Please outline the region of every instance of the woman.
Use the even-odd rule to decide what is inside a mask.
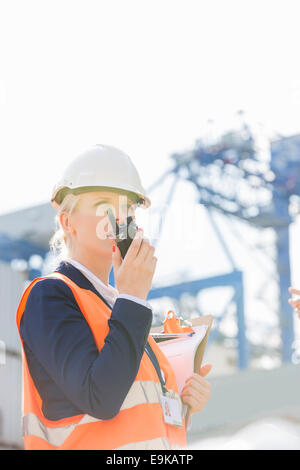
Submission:
[[[190,406],[190,412],[195,413],[201,410],[210,396],[210,384],[202,377],[210,371],[211,365],[204,366],[199,373],[189,378],[179,397],[175,376],[168,361],[149,334],[152,320],[151,305],[146,301],[158,259],[154,255],[154,248],[139,230],[133,240],[123,261],[105,211],[110,206],[121,224],[129,214],[134,218],[136,207],[150,207],[150,201],[145,195],[138,174],[129,157],[119,150],[109,146],[95,146],[77,157],[66,170],[61,181],[54,189],[51,202],[58,211],[57,218],[60,227],[50,242],[53,249],[64,247],[59,265],[52,274],[35,279],[24,292],[17,312],[17,321],[24,351],[24,405],[23,428],[26,449],[173,449],[187,447],[183,403]],[[113,264],[116,288],[109,285],[109,274]],[[166,402],[169,414],[164,411]]]

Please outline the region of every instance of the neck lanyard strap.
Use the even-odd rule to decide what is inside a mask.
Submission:
[[[145,347],[145,351],[149,357],[155,369],[161,384],[163,394],[165,395],[166,391],[167,393],[167,389],[165,386],[165,381],[162,376],[161,370],[157,358],[150,345],[148,341]]]

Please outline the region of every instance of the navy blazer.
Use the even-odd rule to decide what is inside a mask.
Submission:
[[[90,328],[79,308],[71,289],[60,279],[43,279],[35,284],[30,292],[20,326],[20,332],[30,373],[43,402],[42,411],[47,419],[56,420],[80,414],[88,414],[100,419],[111,419],[118,413],[127,394],[136,377],[152,323],[152,310],[129,299],[118,298],[112,308],[87,278],[79,270],[69,263],[62,261],[56,270],[68,277],[80,287],[93,291],[112,311],[108,324],[110,329],[100,354],[97,348]]]

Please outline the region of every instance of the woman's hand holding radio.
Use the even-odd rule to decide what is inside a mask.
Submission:
[[[155,248],[150,244],[148,239],[143,238],[143,233],[141,229],[139,229],[136,234],[123,260],[122,261],[121,253],[117,245],[115,245],[115,251],[112,256],[116,286],[120,294],[125,293],[146,300],[149,291],[151,287],[152,281],[156,267],[157,259],[154,255]]]

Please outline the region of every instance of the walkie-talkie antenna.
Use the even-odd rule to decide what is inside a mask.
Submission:
[[[119,226],[115,217],[111,209],[109,207],[106,212],[107,212],[110,222],[112,226],[112,228],[117,239],[118,239],[119,233]]]

